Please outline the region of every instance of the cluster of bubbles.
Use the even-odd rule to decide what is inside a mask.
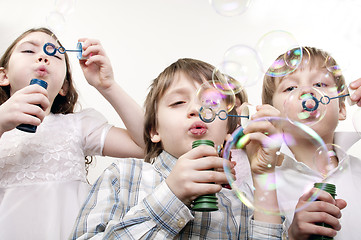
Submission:
[[[311,64],[311,56],[308,50],[298,45],[297,41],[291,33],[284,31],[272,31],[260,38],[255,47],[240,44],[233,46],[226,51],[220,64],[215,67],[211,80],[205,83],[198,89],[197,96],[201,105],[199,116],[203,121],[209,123],[217,119],[225,120],[229,117],[237,117],[248,120],[240,125],[226,143],[222,153],[225,159],[230,159],[232,150],[236,149],[245,153],[243,149],[249,141],[249,135],[243,133],[243,128],[248,124],[261,124],[265,122],[272,124],[272,131],[266,133],[267,137],[262,141],[261,145],[274,153],[276,161],[268,163],[267,167],[276,169],[273,174],[262,174],[257,178],[249,179],[245,178],[234,180],[227,161],[223,163],[229,184],[242,202],[251,208],[270,214],[290,214],[301,209],[294,209],[300,196],[293,198],[288,195],[289,182],[285,181],[279,168],[285,159],[291,156],[294,149],[301,145],[308,144],[314,156],[306,165],[320,174],[314,181],[326,181],[331,175],[344,172],[347,168],[348,156],[338,145],[326,145],[322,139],[315,131],[326,114],[327,104],[338,104],[337,99],[349,96],[347,87],[334,84],[342,73],[341,69],[331,57],[325,56],[324,64],[327,70],[324,76],[308,87],[297,86],[290,91],[284,103],[284,116],[277,118],[263,118],[252,121],[249,111],[241,110],[241,114],[237,115],[230,114],[231,110],[236,106],[237,96],[243,89],[257,84],[262,77],[287,81],[287,77],[299,68]],[[278,194],[279,209],[264,208],[264,203],[275,190]],[[255,187],[251,181],[258,181],[257,187],[261,189],[262,195],[255,198],[254,194]],[[323,86],[325,81],[331,81],[335,86]],[[299,189],[303,193],[313,186],[305,186],[305,189]],[[309,203],[317,199],[317,193],[309,200]],[[223,1],[227,6],[231,1]]]

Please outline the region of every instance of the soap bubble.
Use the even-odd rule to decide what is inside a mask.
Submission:
[[[262,66],[261,67],[264,73],[270,76],[277,77],[284,76],[296,70],[302,61],[305,56],[295,37],[291,33],[284,31],[280,30],[277,30],[269,32],[260,38],[257,44],[256,49],[260,57]]]
[[[324,103],[320,101],[329,101],[325,94],[316,88],[312,87],[301,87],[291,91],[288,96],[284,103],[284,114],[289,120],[293,121],[297,121],[310,126],[314,125],[318,123],[322,120],[326,113],[327,109],[327,103],[323,104]]]
[[[218,13],[221,15],[229,17],[239,15],[245,12],[248,8],[251,2],[251,0],[210,0],[210,3],[216,11]]]
[[[224,94],[216,88],[214,86],[213,82],[208,81],[208,82],[203,83],[197,91],[197,98],[199,102],[199,103],[204,109],[208,109],[211,111],[217,112],[222,109],[222,106],[228,112],[232,110],[235,104],[235,95],[233,94]]]
[[[247,87],[255,85],[262,80],[261,62],[259,57],[255,49],[246,45],[239,44],[231,47],[225,53],[223,57],[223,61],[226,62],[236,63],[239,69],[238,74],[235,75],[237,81],[240,82],[240,86]],[[237,92],[237,89],[234,89],[234,92]]]

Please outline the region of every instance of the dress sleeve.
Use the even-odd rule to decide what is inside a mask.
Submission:
[[[102,155],[103,148],[106,136],[112,125],[108,124],[107,119],[99,112],[94,109],[89,108],[82,111],[78,113],[78,119],[80,123],[81,132],[82,136],[82,142],[85,156],[89,156]]]

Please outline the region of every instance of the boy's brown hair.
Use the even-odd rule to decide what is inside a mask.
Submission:
[[[178,60],[169,66],[154,80],[150,86],[150,89],[145,101],[145,113],[144,136],[144,140],[146,144],[145,162],[150,162],[153,158],[158,156],[163,151],[162,143],[152,143],[150,135],[151,131],[157,128],[157,110],[159,101],[166,91],[171,85],[174,82],[176,74],[181,72],[191,79],[201,84],[212,79],[212,75],[214,70],[214,66],[199,60],[187,58],[183,58]],[[228,125],[228,132],[233,132],[237,125],[237,118],[229,118]],[[235,96],[240,99],[242,103],[247,101],[247,97],[246,92],[242,91]],[[235,109],[231,110],[230,114],[236,115]]]
[[[51,108],[51,112],[55,114],[58,113],[66,114],[69,113],[73,113],[74,109],[76,103],[78,98],[78,94],[75,89],[73,83],[70,65],[68,56],[66,52],[64,53],[66,65],[66,73],[65,80],[64,84],[67,84],[67,93],[64,97],[58,94],[54,100],[53,104]],[[46,33],[47,34],[56,40],[58,44],[62,47],[62,46],[58,39],[52,31],[46,28],[34,28],[28,30],[23,33],[16,39],[12,43],[7,49],[0,59],[0,67],[7,69],[9,62],[10,58],[17,43],[25,37],[31,33],[38,32]],[[6,86],[0,86],[0,105],[6,101],[10,98],[10,85]]]
[[[330,67],[338,66],[334,58],[331,57],[329,53],[320,49],[312,47],[306,47],[308,46],[300,48],[302,49],[302,57],[303,55],[302,61],[298,66],[298,67],[295,71],[306,67],[313,68],[327,69]],[[274,93],[276,89],[276,79],[281,79],[284,77],[279,77],[269,76],[272,74],[265,74],[262,90],[262,104],[268,104],[273,105],[272,101]],[[337,88],[338,92],[342,92],[346,93],[347,91],[345,84],[345,79],[340,71],[334,71],[328,70],[333,77],[335,81]],[[281,54],[275,61],[282,60],[285,55]],[[345,96],[340,99],[340,104],[345,100]],[[297,51],[297,48],[290,50],[291,51]],[[291,73],[292,75],[292,69],[289,69]],[[286,61],[289,59],[283,59]],[[267,71],[271,71],[270,69]]]

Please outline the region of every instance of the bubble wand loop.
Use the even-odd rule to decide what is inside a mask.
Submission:
[[[321,103],[324,105],[329,104],[331,100],[343,97],[350,96],[350,94],[338,95],[340,96],[332,97],[330,99],[330,97],[326,95],[321,97],[319,101],[317,98],[310,94],[305,94],[301,97],[303,97],[302,104],[303,109],[310,112],[315,111],[318,107],[320,102]],[[306,106],[306,102],[308,101],[311,100],[315,103],[313,107],[310,107]],[[327,100],[324,100],[325,99]]]
[[[82,51],[83,53],[82,47],[82,43],[78,41],[76,49],[72,50],[66,49],[65,48],[61,46],[57,48],[56,47],[54,44],[50,43],[48,43],[44,44],[43,49],[43,50],[46,54],[50,56],[54,56],[55,55],[57,51],[61,54],[63,54],[66,52],[78,52],[77,57],[79,60],[86,59],[82,57]]]
[[[216,114],[212,108],[207,108],[201,107],[199,111],[199,116],[202,121],[208,123],[213,122],[217,116],[221,120],[225,120],[229,117],[236,117],[245,118],[249,119],[249,116],[237,115],[228,114],[225,110],[221,110],[217,113]]]

